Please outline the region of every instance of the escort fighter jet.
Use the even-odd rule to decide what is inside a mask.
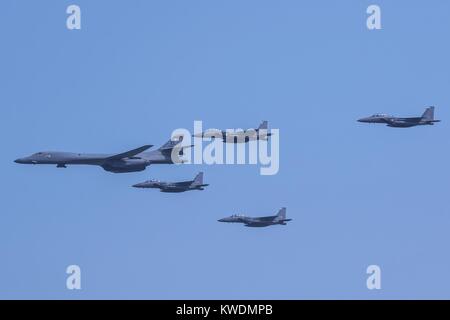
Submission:
[[[386,115],[388,114],[376,114],[369,117],[359,119],[358,122],[369,123],[378,123],[385,124],[390,127],[403,128],[407,128],[416,126],[427,125],[435,125],[433,124],[441,121],[439,120],[434,120],[434,107],[428,107],[425,111],[421,117],[416,117],[402,118]]]
[[[267,140],[273,134],[268,132],[268,121],[263,121],[257,129],[239,130],[225,130],[211,129],[201,133],[193,135],[193,137],[202,138],[221,138],[224,143],[245,143],[250,141],[261,140]]]
[[[247,227],[265,227],[275,225],[286,225],[288,221],[290,221],[293,219],[286,219],[286,208],[282,207],[279,211],[276,216],[254,217],[249,217],[241,215],[234,215],[218,220],[219,222],[238,223],[243,223]]]
[[[204,187],[207,187],[209,185],[203,183],[203,172],[199,172],[194,179],[190,181],[172,182],[164,182],[156,180],[151,180],[133,185],[133,187],[138,188],[147,188],[160,189],[161,192],[170,193],[179,193],[187,191],[198,190],[204,190]]]

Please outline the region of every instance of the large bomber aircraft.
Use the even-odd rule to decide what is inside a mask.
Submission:
[[[198,190],[204,190],[204,187],[207,187],[209,185],[203,183],[203,172],[199,172],[194,180],[175,182],[167,182],[155,180],[150,180],[140,183],[133,185],[133,187],[138,188],[147,188],[160,189],[161,192],[172,193],[178,193],[187,191]]]
[[[48,152],[39,152],[27,157],[17,159],[15,162],[21,164],[46,164],[55,165],[59,168],[65,168],[69,165],[94,165],[101,166],[104,170],[115,173],[122,173],[143,171],[148,166],[152,164],[171,164],[175,163],[172,158],[172,151],[182,140],[176,141],[170,140],[157,150],[145,152],[153,145],[147,145],[123,153],[115,154],[95,154],[46,151]],[[177,147],[179,149],[179,155],[183,155],[183,147]]]

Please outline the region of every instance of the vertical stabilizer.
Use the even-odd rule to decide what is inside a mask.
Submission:
[[[195,178],[193,182],[193,185],[203,185],[203,172],[199,172]]]
[[[434,106],[431,106],[426,109],[422,116],[422,119],[428,121],[433,121],[434,119]]]
[[[261,121],[263,122],[259,125],[258,129],[261,130],[261,129],[263,130],[267,130],[268,128],[268,121]]]
[[[284,207],[282,208],[281,208],[277,214],[277,216],[275,220],[277,221],[281,221],[286,220],[286,208]]]

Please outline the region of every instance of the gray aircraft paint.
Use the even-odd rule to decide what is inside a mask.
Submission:
[[[207,187],[209,185],[203,183],[203,172],[199,172],[194,180],[175,182],[167,182],[154,180],[150,180],[140,183],[133,185],[133,187],[138,188],[143,188],[160,189],[161,192],[172,193],[177,193],[195,190],[204,190],[204,187]]]
[[[403,118],[391,116],[384,114],[376,114],[369,117],[362,118],[358,120],[358,122],[367,123],[378,123],[385,124],[390,127],[402,128],[406,128],[423,125],[435,125],[433,124],[441,121],[439,120],[434,120],[434,111],[435,107],[428,107],[425,111],[421,117],[415,117]]]
[[[51,151],[39,152],[27,157],[16,159],[15,162],[21,164],[46,164],[55,165],[59,168],[65,168],[69,165],[95,165],[100,166],[107,171],[117,173],[136,172],[145,170],[148,165],[155,164],[174,164],[171,153],[174,147],[182,141],[169,141],[157,150],[147,151],[153,145],[147,145],[119,154],[96,154],[78,153]],[[180,154],[182,156],[182,148]]]
[[[193,135],[193,137],[202,138],[207,138],[216,137],[216,135],[221,136],[224,143],[245,143],[247,142],[262,139],[260,140],[265,140],[273,134],[268,132],[268,121],[262,121],[262,122],[257,129],[250,129],[246,131],[241,131],[235,130],[237,131],[232,132],[225,130],[215,130],[213,129],[209,131],[201,132],[203,133]]]
[[[272,216],[256,217],[250,217],[242,215],[233,215],[229,217],[223,218],[218,220],[219,222],[236,223],[241,223],[245,225],[243,226],[250,227],[266,227],[274,225],[287,225],[286,221],[287,222],[293,219],[286,219],[286,207],[282,207],[276,215]]]

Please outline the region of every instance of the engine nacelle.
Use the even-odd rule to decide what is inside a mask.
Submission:
[[[145,170],[148,165],[149,165],[148,162],[142,159],[128,159],[124,160],[116,160],[110,161],[101,166],[106,171],[117,173],[136,172],[142,171]]]

